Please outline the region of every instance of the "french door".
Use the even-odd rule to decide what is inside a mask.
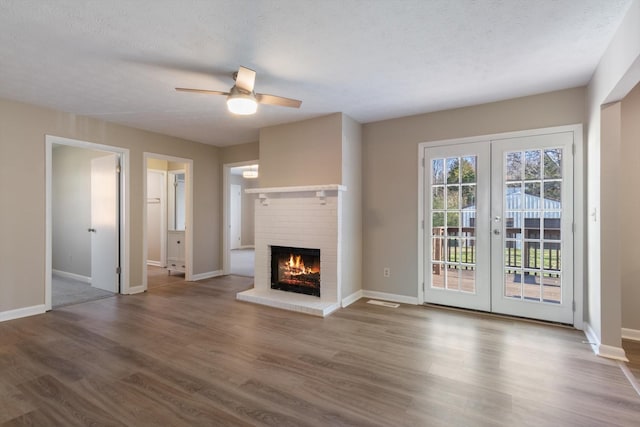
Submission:
[[[573,131],[494,140],[425,148],[424,199],[425,226],[424,231],[424,297],[427,302],[564,323],[573,323],[573,152]]]

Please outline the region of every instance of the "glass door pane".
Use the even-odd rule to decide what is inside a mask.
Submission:
[[[562,199],[561,194],[562,179],[561,172],[562,147],[551,149],[535,149],[520,151],[508,151],[504,154],[505,164],[505,178],[503,182],[504,206],[506,210],[503,242],[505,254],[503,293],[505,297],[540,302],[561,303],[561,292],[552,292],[552,287],[562,288],[562,273],[559,262],[562,245],[561,236]],[[553,173],[545,173],[545,168],[551,168]],[[543,293],[543,277],[547,283]]]
[[[489,254],[488,221],[478,221],[479,218],[488,218],[489,206],[489,147],[487,143],[475,143],[446,147],[427,148],[425,152],[425,212],[427,216],[424,239],[425,243],[425,301],[430,302],[480,309],[489,309]]]
[[[424,301],[428,302],[564,323],[573,324],[573,149],[573,132],[556,133],[425,148],[423,193],[424,207]]]
[[[493,169],[492,174],[493,212],[492,269],[492,308],[495,312],[568,323],[573,321],[572,303],[573,295],[572,262],[563,264],[564,259],[572,256],[571,238],[562,240],[570,234],[573,215],[572,204],[572,174],[571,145],[574,141],[572,132],[510,139],[492,144]]]

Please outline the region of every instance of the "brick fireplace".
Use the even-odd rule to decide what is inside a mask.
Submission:
[[[321,316],[326,316],[340,307],[341,296],[340,271],[340,208],[342,192],[346,191],[346,187],[339,185],[265,188],[250,189],[246,192],[258,194],[255,209],[255,279],[254,288],[237,294],[237,299],[269,306]],[[304,271],[308,273],[304,280],[311,283],[317,268],[319,280],[319,288],[317,292],[306,292],[306,287],[300,288],[304,292],[292,291],[285,286],[272,288],[274,264],[272,260],[272,249],[283,247],[288,249],[303,248],[319,254],[319,265],[314,268],[306,265]],[[309,263],[310,252],[306,251],[300,259]],[[289,262],[296,263],[295,255]],[[295,281],[288,280],[295,285]]]

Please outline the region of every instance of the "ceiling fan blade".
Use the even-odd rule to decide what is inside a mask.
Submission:
[[[240,89],[244,90],[248,92],[253,92],[254,88],[256,73],[255,71],[245,67],[240,66],[236,77],[236,81],[235,85]]]
[[[229,92],[216,91],[187,88],[175,88],[176,91],[190,92],[197,93],[209,94],[218,95],[229,95]]]
[[[256,94],[256,98],[259,103],[264,104],[274,105],[295,108],[300,108],[302,101],[283,97],[273,95],[265,94]]]

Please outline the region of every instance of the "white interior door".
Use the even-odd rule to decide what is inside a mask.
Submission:
[[[241,192],[242,188],[241,185],[235,184],[231,184],[230,187],[230,237],[230,249],[238,249],[241,245],[241,204],[242,196]]]
[[[424,199],[425,225],[424,230],[425,302],[454,306],[564,323],[573,323],[573,247],[572,243],[573,205],[573,132],[552,134],[425,148]]]
[[[119,156],[115,154],[110,154],[99,158],[92,159],[91,164],[91,218],[92,224],[89,230],[92,236],[91,247],[91,270],[92,286],[115,293],[119,292],[119,276],[116,269],[119,265],[119,259],[118,244],[119,240],[118,191],[119,186],[118,169]]]

